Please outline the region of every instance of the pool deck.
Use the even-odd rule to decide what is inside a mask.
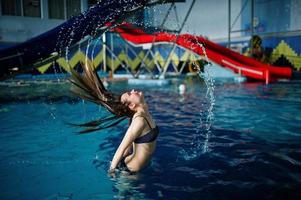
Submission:
[[[118,82],[127,82],[131,85],[141,85],[158,86],[169,85],[171,78],[181,78],[186,77],[197,76],[197,73],[191,73],[183,74],[179,75],[169,74],[164,78],[157,77],[153,78],[147,74],[143,74],[139,75],[139,78],[135,78],[130,74],[123,74],[117,73],[110,77],[109,78],[109,73],[103,72],[98,72],[99,77],[105,82],[111,83]],[[0,82],[0,86],[11,86],[13,87],[24,86],[32,84],[60,84],[68,82],[68,78],[69,78],[71,74],[57,73],[55,74],[44,74],[40,75],[24,74],[16,76],[13,78]],[[213,64],[205,67],[205,72],[215,79],[231,79],[237,82],[242,82],[246,80],[245,78],[237,74],[235,74],[229,70]]]

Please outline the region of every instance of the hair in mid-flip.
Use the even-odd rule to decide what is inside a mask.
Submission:
[[[133,118],[134,112],[128,108],[126,104],[121,102],[121,95],[116,95],[109,91],[105,88],[96,71],[90,62],[85,63],[81,65],[83,72],[79,73],[70,67],[71,74],[71,78],[68,80],[72,83],[71,92],[83,99],[99,104],[107,109],[112,115],[95,120],[82,124],[70,124],[73,125],[87,128],[84,130],[80,131],[80,133],[86,133],[95,131],[111,127],[116,125],[122,121],[127,118]]]

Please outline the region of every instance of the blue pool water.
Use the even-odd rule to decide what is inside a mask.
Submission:
[[[157,148],[151,164],[143,171],[135,175],[116,174],[116,177],[109,177],[106,172],[111,159],[122,138],[128,123],[124,122],[116,127],[104,131],[83,135],[75,134],[79,129],[69,126],[64,122],[83,122],[103,116],[107,112],[91,103],[76,99],[68,93],[68,84],[64,83],[17,84],[9,87],[1,85],[0,130],[0,182],[1,188],[0,199],[173,199],[301,199],[301,193],[301,83],[296,81],[266,85],[255,83],[234,83],[230,81],[217,81],[214,90],[215,103],[213,111],[214,116],[209,133],[203,128],[206,121],[210,103],[205,96],[207,87],[201,80],[190,78],[172,80],[170,85],[161,87],[141,86],[134,85],[135,89],[143,89],[150,110],[160,129]],[[110,89],[120,92],[134,87],[123,82],[110,84]],[[178,94],[178,86],[184,82],[187,87],[186,95]],[[208,149],[204,152],[203,146],[208,135]]]

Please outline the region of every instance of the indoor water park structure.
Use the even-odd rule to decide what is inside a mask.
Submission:
[[[1,62],[5,67],[1,68],[3,77],[25,72],[31,70],[31,73],[43,74],[48,71],[53,72],[53,68],[61,68],[57,71],[67,73],[69,65],[74,66],[85,59],[85,53],[89,54],[89,59],[92,60],[96,68],[98,67],[104,71],[110,70],[114,73],[118,67],[121,67],[130,73],[141,67],[150,73],[154,68],[159,77],[164,77],[167,71],[173,71],[177,74],[181,74],[185,66],[193,65],[197,61],[208,59],[209,62],[213,62],[223,67],[230,69],[234,72],[242,76],[255,80],[263,81],[267,83],[280,79],[288,79],[292,77],[293,66],[298,70],[300,65],[297,56],[286,55],[289,59],[287,66],[278,67],[269,63],[265,63],[261,60],[243,55],[213,42],[203,37],[189,34],[174,34],[154,26],[152,33],[146,33],[143,28],[135,27],[130,24],[122,24],[118,27],[112,29],[111,19],[105,20],[105,17],[115,19],[124,17],[129,13],[123,14],[99,13],[99,10],[106,8],[102,5],[96,5],[87,12],[72,18],[61,25],[53,29],[16,46],[5,48],[1,50]],[[291,52],[288,50],[283,50],[285,42],[282,39],[278,46],[270,56],[275,64],[278,56],[284,56],[280,51]],[[188,9],[182,22],[178,22],[180,27],[176,31],[180,33],[193,8],[194,0]],[[171,11],[174,8],[176,16],[178,12],[175,7],[175,3],[171,3],[161,25],[161,28],[168,19]],[[112,5],[104,5],[114,9],[121,9],[122,5],[116,5],[113,2]],[[87,44],[93,46],[92,52],[86,52]],[[231,40],[231,26],[228,31],[229,31],[228,39],[229,45]],[[251,35],[255,35],[256,27],[251,30]],[[241,16],[245,7],[242,7],[240,14]],[[155,0],[149,4],[157,4]],[[63,55],[67,48],[67,56]],[[142,4],[146,5],[146,2],[138,2]],[[191,66],[188,71],[193,71]],[[230,4],[229,11],[231,11],[231,4]],[[107,32],[101,36],[106,30]],[[84,38],[87,34],[88,38]],[[207,58],[203,58],[206,54]]]
[[[297,0],[230,0],[224,1],[184,0],[0,0],[0,116],[1,120],[0,161],[1,199],[255,199],[301,199],[301,138],[300,131],[301,81],[301,2]],[[149,163],[138,173],[129,173],[122,168],[112,175],[110,165],[132,119],[124,117],[119,122],[116,114],[100,101],[85,101],[94,97],[111,100],[115,103],[122,100],[122,94],[131,94],[140,91],[157,126],[156,148]],[[82,89],[80,98],[72,93],[75,85]],[[85,82],[90,77],[97,90],[90,89]],[[86,132],[79,131],[84,127],[88,128]],[[90,95],[83,95],[87,90]]]

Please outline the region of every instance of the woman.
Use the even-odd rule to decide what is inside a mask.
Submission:
[[[150,115],[142,93],[134,90],[125,93],[120,96],[114,94],[106,90],[94,69],[93,70],[91,62],[81,66],[84,68],[82,76],[70,68],[72,75],[70,80],[73,85],[71,91],[84,99],[88,100],[101,105],[106,108],[113,114],[113,116],[102,118],[94,121],[79,125],[79,126],[90,127],[87,129],[80,132],[85,133],[111,127],[119,123],[126,118],[130,118],[130,125],[126,133],[113,158],[110,166],[109,173],[113,173],[117,169],[129,172],[137,172],[144,168],[149,162],[156,147],[156,139],[159,132],[158,128]]]

